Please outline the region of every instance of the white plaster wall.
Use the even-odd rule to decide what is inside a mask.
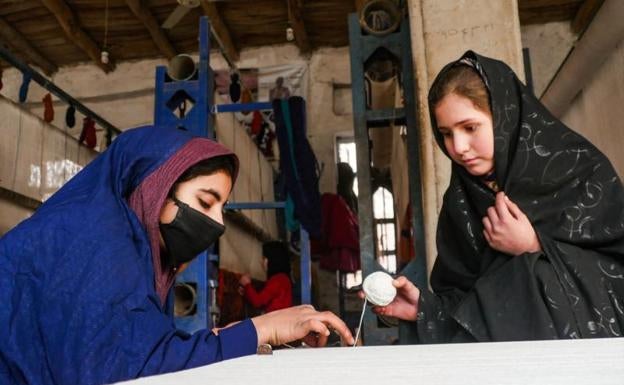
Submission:
[[[616,48],[574,100],[562,119],[565,124],[583,135],[607,155],[621,178],[624,178],[624,154],[621,149],[624,142],[624,132],[621,127],[624,120],[624,73],[624,41],[620,41]]]
[[[219,263],[220,268],[233,272],[244,273],[249,273],[252,278],[259,280],[266,280],[266,274],[262,266],[262,245],[256,238],[230,222],[226,218],[225,222],[226,230],[219,243],[220,260]]]
[[[335,114],[333,107],[334,84],[351,84],[349,47],[341,48],[327,48],[316,51],[310,61],[310,83],[308,101],[308,112],[309,138],[319,161],[324,167],[320,182],[320,192],[335,192],[337,179],[336,172],[335,138],[339,134],[345,136],[353,135],[353,113]],[[350,94],[345,96],[350,98]]]
[[[35,115],[23,110],[20,106],[0,95],[0,172],[0,187],[38,201],[42,201],[46,199],[96,156],[96,152],[78,144],[76,140],[61,130],[45,122]],[[4,233],[31,214],[32,210],[23,207],[8,199],[0,199],[0,234]]]
[[[17,225],[17,224],[26,219],[31,215],[33,211],[27,208],[17,205],[13,202],[6,199],[0,198],[0,236],[1,236]]]
[[[542,94],[579,37],[573,32],[569,21],[561,21],[542,24],[535,24],[523,26],[521,30],[522,44],[524,48],[529,48],[534,92],[539,98]]]
[[[57,128],[43,121],[37,116],[25,111],[18,105],[5,98],[0,97],[0,148],[0,186],[7,189],[38,201],[42,201],[46,199],[96,156],[96,152],[78,144],[76,140]]]
[[[273,168],[259,150],[232,114],[218,114],[216,133],[218,141],[230,148],[237,154],[240,164],[239,173],[231,195],[230,194],[229,202],[243,202],[274,201],[273,178]],[[261,266],[261,243],[254,237],[232,224],[230,226],[226,221],[226,232],[220,240],[220,267],[230,271],[243,273],[248,272],[256,279],[262,280],[266,278]],[[259,227],[274,238],[278,237],[276,214],[275,210],[241,210],[243,214]]]

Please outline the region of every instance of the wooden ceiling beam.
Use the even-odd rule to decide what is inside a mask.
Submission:
[[[574,18],[572,22],[572,28],[573,32],[578,33],[583,32],[590,23],[597,12],[605,0],[585,0],[581,5]]]
[[[178,54],[175,49],[151,12],[144,5],[142,0],[126,0],[127,5],[135,15],[144,25],[150,34],[156,46],[164,56],[170,59]]]
[[[576,6],[584,0],[518,0],[518,6],[520,9],[533,8],[542,8],[556,6],[554,7],[565,6]]]
[[[355,5],[355,10],[358,15],[360,14],[360,12],[364,6],[367,2],[367,0],[356,0],[354,1]]]
[[[290,26],[294,30],[295,41],[301,52],[309,52],[311,47],[309,41],[304,22],[302,14],[303,6],[303,0],[287,0],[288,6],[288,18]]]
[[[107,65],[101,62],[101,50],[97,43],[83,30],[77,18],[74,13],[64,0],[40,0],[54,15],[63,29],[67,37],[85,52],[94,62],[98,66],[107,73],[114,69],[115,65],[112,57]]]
[[[227,27],[223,21],[215,3],[202,0],[201,3],[204,13],[209,19],[213,36],[218,43],[226,60],[230,65],[239,60],[239,53],[234,44],[230,33]]]
[[[50,75],[58,70],[57,66],[45,57],[35,48],[27,40],[20,32],[16,30],[7,22],[4,19],[0,18],[0,37],[12,47],[22,53],[28,59],[27,61],[40,67],[46,75]]]

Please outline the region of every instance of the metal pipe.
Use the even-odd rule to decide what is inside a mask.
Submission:
[[[272,110],[272,102],[255,102],[251,103],[240,103],[224,104],[214,105],[211,112],[216,114],[220,113],[229,112],[256,111],[263,111]]]
[[[170,59],[169,63],[167,67],[167,75],[172,79],[176,81],[182,81],[189,80],[197,73],[197,68],[193,58],[187,54],[180,54]]]
[[[195,288],[191,284],[182,282],[183,283],[177,283],[174,287],[174,313],[176,317],[181,317],[190,316],[197,312],[197,292]]]
[[[97,123],[106,130],[106,137],[107,147],[112,141],[113,133],[118,134],[122,134],[120,130],[94,112],[57,86],[37,71],[21,61],[1,45],[0,46],[0,57],[19,70],[24,74],[28,74],[31,78],[31,79],[56,96],[60,99],[71,105],[77,110],[83,114],[92,118]]]

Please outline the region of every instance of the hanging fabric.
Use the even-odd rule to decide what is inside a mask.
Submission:
[[[43,97],[42,101],[44,106],[44,120],[49,123],[53,121],[54,119],[54,112],[52,98],[50,93],[48,93]]]
[[[75,115],[75,107],[71,104],[67,109],[65,117],[65,120],[67,127],[72,128],[74,127],[76,122]]]
[[[87,116],[83,120],[83,126],[81,134],[79,138],[79,142],[81,143],[85,142],[86,146],[93,149],[96,146],[97,142],[95,126],[95,121],[91,118]]]
[[[322,234],[320,238],[312,241],[312,254],[321,256],[319,266],[325,270],[332,271],[339,271],[345,273],[351,273],[360,270],[359,226],[357,217],[340,194],[324,193],[321,198],[322,210]]]
[[[254,137],[260,134],[262,129],[263,120],[261,112],[257,110],[253,112],[253,116],[252,121],[250,127],[250,134]]]
[[[319,188],[319,169],[317,160],[307,138],[306,127],[305,101],[300,97],[296,96],[288,99],[274,100],[272,104],[275,115],[276,132],[280,151],[280,167],[285,176],[288,195],[292,198],[295,208],[295,216],[312,237],[319,237],[321,232],[321,208]]]
[[[26,101],[30,82],[31,80],[31,75],[28,73],[23,73],[23,79],[19,92],[19,101],[20,103],[24,103]]]
[[[229,94],[231,102],[234,103],[238,102],[241,96],[241,86],[239,82],[239,77],[238,73],[232,73],[230,77],[231,81],[229,88]]]

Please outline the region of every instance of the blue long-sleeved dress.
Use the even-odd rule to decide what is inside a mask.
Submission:
[[[256,352],[257,332],[249,319],[215,335],[206,329],[190,335],[176,329],[173,321],[172,310],[162,304],[154,288],[154,272],[148,235],[137,216],[127,204],[127,197],[143,180],[192,138],[181,130],[146,127],[129,131],[119,136],[109,148],[78,174],[37,210],[32,217],[23,222],[0,239],[0,384],[99,384],[195,367]]]

